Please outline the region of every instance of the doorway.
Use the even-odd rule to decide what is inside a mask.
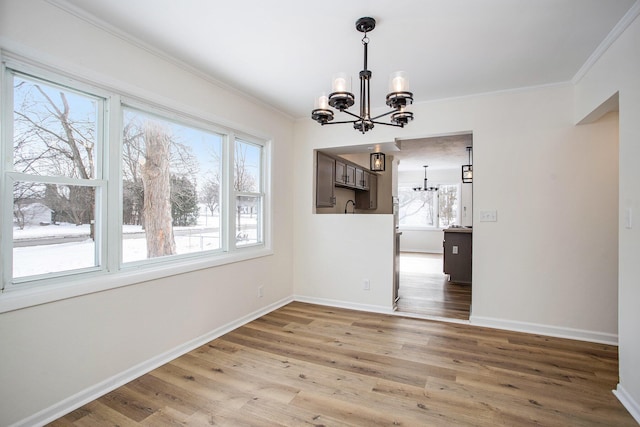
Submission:
[[[398,312],[423,316],[462,320],[469,320],[472,294],[471,284],[458,282],[455,277],[444,273],[444,230],[451,228],[462,229],[470,235],[472,231],[473,183],[463,182],[462,174],[463,166],[472,165],[472,133],[459,134],[400,141],[401,153],[396,153],[397,163],[397,185],[395,189],[398,201],[397,220],[400,233],[399,280],[396,308]],[[448,264],[458,254],[447,254]],[[472,260],[468,257],[469,267]]]

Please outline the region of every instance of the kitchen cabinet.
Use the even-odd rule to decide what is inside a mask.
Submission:
[[[316,179],[316,207],[332,207],[336,204],[336,199],[334,195],[334,180],[336,165],[336,160],[320,152],[317,152]]]
[[[336,203],[335,187],[343,187],[349,189],[354,190],[355,209],[366,210],[373,210],[377,209],[377,175],[368,171],[367,169],[345,159],[318,151],[316,151],[316,200],[315,205],[317,208],[334,207]]]
[[[444,230],[444,238],[443,247],[444,251],[443,262],[443,269],[444,273],[449,275],[449,281],[457,283],[466,283],[470,284],[472,281],[472,229],[459,227],[461,228],[450,228]]]
[[[356,176],[358,171],[363,172],[363,171],[350,164],[340,160],[335,159],[335,185],[337,185],[349,188],[356,188],[357,184],[357,180]]]
[[[365,173],[368,177],[368,191],[356,191],[355,198],[355,205],[356,209],[363,209],[372,210],[377,209],[377,175],[366,172]]]
[[[364,170],[365,169],[356,168],[355,173],[355,184],[356,188],[364,190],[369,190],[369,178],[371,174]]]

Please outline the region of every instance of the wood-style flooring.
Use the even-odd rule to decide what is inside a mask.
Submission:
[[[355,311],[294,302],[222,336],[123,386],[53,422],[51,426],[196,426],[217,425],[242,426],[552,426],[636,426],[635,422],[611,392],[618,380],[617,348],[613,346],[509,332],[458,324]]]
[[[400,256],[400,284],[398,292],[399,299],[396,307],[399,312],[454,319],[468,320],[470,315],[471,297],[471,284],[457,284],[448,281],[448,276],[443,273],[443,259],[441,254],[411,253],[402,252]]]

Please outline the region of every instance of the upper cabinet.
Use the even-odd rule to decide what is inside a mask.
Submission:
[[[335,185],[339,185],[349,187],[354,187],[356,184],[356,167],[345,162],[337,159],[335,161]]]
[[[356,188],[364,190],[369,190],[369,182],[370,178],[368,177],[372,176],[372,174],[362,169],[357,168],[355,172],[355,184]]]

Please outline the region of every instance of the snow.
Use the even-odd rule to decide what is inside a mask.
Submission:
[[[66,222],[57,225],[39,226],[25,226],[23,230],[14,226],[13,237],[15,242],[21,241],[25,246],[17,245],[13,249],[13,277],[18,278],[94,267],[96,266],[95,243],[90,237],[90,226],[86,224],[78,226]],[[219,234],[219,217],[201,216],[196,226],[186,227],[174,227],[176,250],[177,254],[184,254],[219,249],[221,246]],[[141,226],[123,225],[124,238],[122,250],[123,264],[147,259],[146,242],[144,231]],[[242,222],[246,239],[238,244],[245,244],[256,240],[256,216],[243,218]],[[73,242],[28,245],[29,240],[60,238],[80,238],[86,235],[86,239]]]

